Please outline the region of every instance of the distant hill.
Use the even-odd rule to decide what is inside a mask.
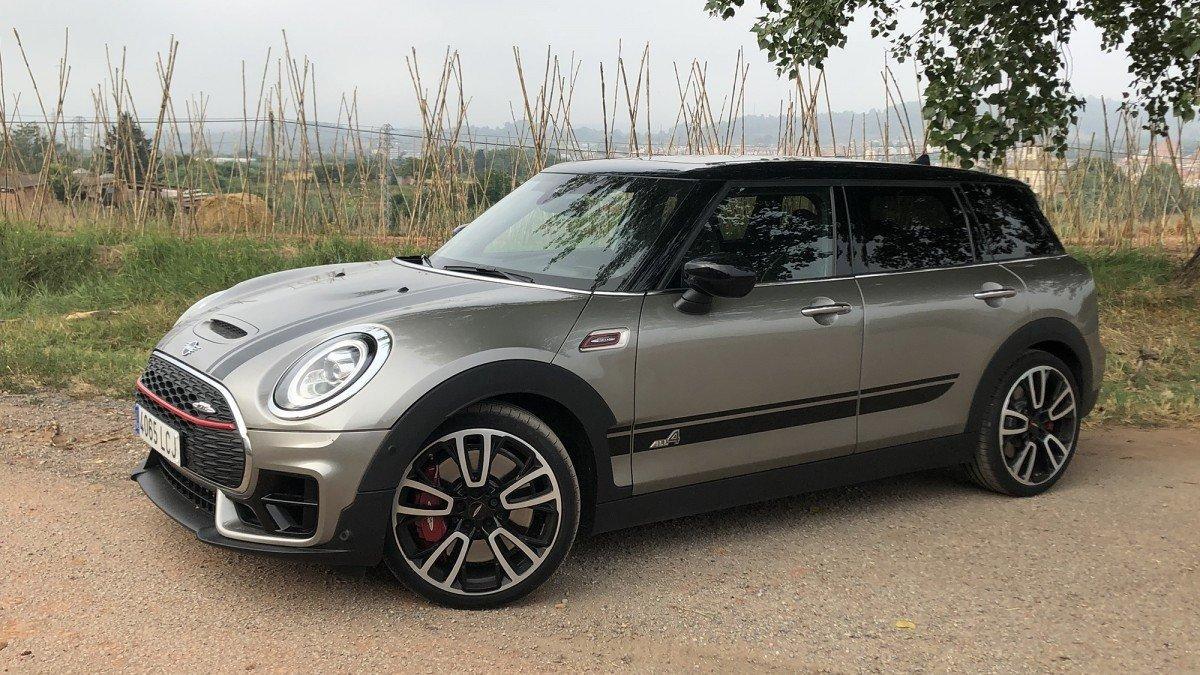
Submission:
[[[836,111],[831,114],[824,111],[820,113],[820,138],[823,146],[836,144],[843,147],[853,134],[855,147],[861,147],[864,141],[869,145],[882,145],[885,128],[891,145],[903,143],[903,126],[911,127],[919,145],[922,132],[919,102],[907,101],[899,108],[886,111],[876,108],[865,111]],[[1098,150],[1105,144],[1105,109],[1107,109],[1108,133],[1117,145],[1125,138],[1118,109],[1120,101],[1106,101],[1093,97],[1085,98],[1085,105],[1069,145],[1086,147],[1093,143]],[[745,142],[748,146],[763,147],[777,146],[782,119],[777,115],[751,115],[741,118],[740,123],[744,125]],[[509,123],[499,127],[473,126],[473,131],[477,136],[514,138],[518,135],[516,125]],[[1193,124],[1184,128],[1182,147],[1186,153],[1195,153],[1200,145],[1200,125]],[[579,141],[587,143],[603,143],[603,131],[595,125],[574,128]],[[670,139],[670,128],[656,131],[653,141],[662,146]],[[618,120],[614,140],[622,143],[627,137],[628,122],[624,128]],[[1139,145],[1143,151],[1148,144],[1144,133]],[[683,136],[681,128],[676,134],[677,140]],[[1136,131],[1144,118],[1140,118],[1135,125]],[[739,140],[742,132],[740,124],[737,132]],[[907,121],[903,119],[905,106],[907,110]],[[834,131],[830,135],[830,120]]]

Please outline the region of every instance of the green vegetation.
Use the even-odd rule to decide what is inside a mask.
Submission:
[[[1074,249],[1073,254],[1090,267],[1099,287],[1102,339],[1108,352],[1104,388],[1096,410],[1090,419],[1091,424],[1128,424],[1142,426],[1200,426],[1200,288],[1179,283],[1177,276],[1178,261],[1162,253],[1147,249]]]
[[[84,231],[69,235],[44,233],[0,223],[0,390],[19,391],[58,387],[80,396],[103,394],[125,396],[153,344],[194,300],[245,279],[283,269],[345,261],[380,259],[407,252],[368,239],[270,240],[243,238],[183,238],[163,231],[143,234]],[[1173,279],[1178,262],[1162,253],[1146,250],[1077,249],[1073,253],[1091,267],[1101,290],[1102,335],[1109,352],[1105,389],[1092,423],[1200,427],[1200,292]]]
[[[889,42],[889,55],[901,62],[912,59],[925,83],[921,116],[927,123],[929,144],[944,149],[967,167],[981,160],[997,160],[1008,150],[1036,139],[1059,153],[1066,151],[1071,127],[1085,102],[1070,90],[1070,45],[1077,24],[1089,22],[1099,33],[1101,50],[1122,53],[1128,64],[1128,87],[1122,107],[1144,113],[1147,128],[1162,136],[1175,129],[1174,114],[1185,122],[1193,119],[1200,105],[1196,82],[1200,75],[1200,15],[1189,0],[1162,0],[1151,4],[1134,0],[1081,0],[1053,3],[960,2],[879,0],[835,2],[762,0],[752,28],[760,47],[780,73],[795,77],[806,68],[821,68],[832,50],[846,46],[849,25],[868,14],[871,36]],[[705,7],[710,14],[726,19],[756,11],[744,8],[745,0],[707,0]]]
[[[47,387],[65,389],[77,395],[126,395],[152,346],[189,305],[205,295],[253,277],[285,269],[338,262],[388,258],[401,252],[367,239],[328,238],[313,242],[298,239],[269,241],[243,238],[183,238],[166,233],[122,234],[82,231],[68,236],[33,231],[0,223],[0,390],[23,391]]]

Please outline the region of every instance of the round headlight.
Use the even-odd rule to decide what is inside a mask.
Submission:
[[[278,416],[290,419],[301,419],[322,413],[343,402],[362,388],[382,365],[390,347],[390,335],[379,327],[363,327],[327,340],[305,354],[286,371],[275,387],[271,403],[272,411]]]

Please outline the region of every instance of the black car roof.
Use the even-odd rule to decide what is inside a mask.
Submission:
[[[920,164],[859,160],[861,159],[749,156],[678,155],[649,158],[605,159],[576,161],[557,164],[547,168],[548,172],[634,174],[661,177],[730,180],[825,179],[924,180],[1022,183],[1014,179],[971,170]]]

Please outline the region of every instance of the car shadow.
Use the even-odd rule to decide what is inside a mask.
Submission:
[[[573,555],[582,558],[599,554],[610,560],[641,539],[652,542],[654,548],[666,546],[676,550],[695,547],[707,549],[722,543],[736,543],[745,538],[808,529],[815,525],[850,517],[873,517],[899,514],[901,507],[934,499],[961,498],[982,494],[988,497],[1003,497],[982,491],[950,470],[936,469],[749,504],[591,536],[583,539],[577,544]],[[643,551],[629,554],[640,558]]]
[[[948,470],[932,470],[843,487],[808,493],[580,538],[561,570],[549,581],[554,592],[538,591],[507,608],[538,607],[555,602],[589,570],[602,569],[610,576],[636,575],[658,556],[677,558],[722,547],[753,545],[756,538],[773,538],[837,525],[837,520],[902,518],[904,511],[922,503],[982,499],[1010,499],[981,490]],[[304,611],[318,612],[375,605],[383,612],[419,607],[441,612],[396,581],[382,564],[374,568],[345,568],[324,566],[210,548],[208,555],[225,557],[224,564],[205,565],[197,572],[210,577],[209,581],[234,597],[261,594],[263,566],[270,566],[272,576],[288,579],[288,585],[306,598]],[[613,589],[622,587],[614,581]]]
[[[1012,498],[981,489],[952,470],[931,470],[766,501],[579,538],[562,567],[540,591],[496,611],[533,611],[555,603],[597,572],[613,578],[642,574],[661,556],[664,560],[710,553],[716,548],[739,548],[797,533],[837,530],[843,520],[847,529],[857,520],[906,519],[906,513],[927,503],[932,508],[953,507],[960,502],[979,500],[1008,501]],[[261,591],[264,566],[286,579],[306,597],[305,607],[291,609],[319,614],[355,608],[401,613],[405,610],[456,611],[435,607],[397,582],[383,564],[373,568],[328,567],[211,548],[208,555],[228,557],[224,565],[206,566],[200,570],[214,586],[223,586],[235,597],[257,596]],[[1081,474],[1068,472],[1054,490],[1071,490]]]

